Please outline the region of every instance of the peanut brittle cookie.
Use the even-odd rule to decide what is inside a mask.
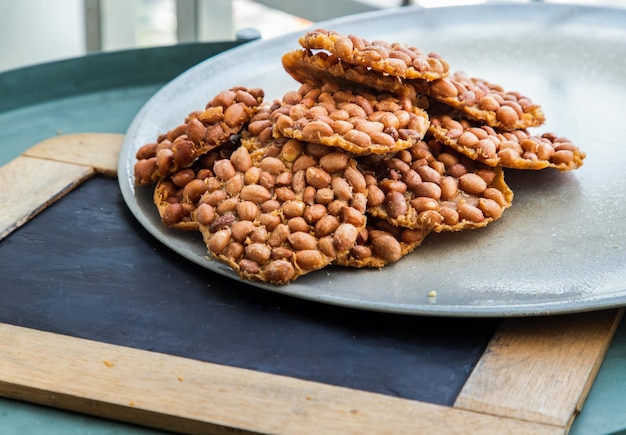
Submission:
[[[236,87],[229,90],[220,92],[206,106],[205,110],[190,113],[182,124],[157,138],[156,142],[144,145],[136,152],[136,162],[134,168],[135,182],[140,185],[151,184],[183,168],[191,166],[196,159],[209,151],[226,143],[231,136],[239,133],[258,109],[264,97],[264,93],[260,88],[250,89],[242,87]]]
[[[504,167],[519,169],[537,170],[549,167],[564,171],[578,168],[582,165],[586,154],[578,149],[569,139],[549,133],[534,136],[525,130],[517,130],[506,132],[498,132],[494,128],[484,125],[477,125],[465,120],[458,120],[449,115],[433,117],[430,130],[435,138],[470,158],[492,166],[500,165]]]
[[[379,268],[399,260],[410,253],[421,244],[428,234],[426,230],[397,227],[384,220],[368,216],[368,225],[360,232],[355,246],[347,252],[336,259],[333,264],[341,266],[360,268]]]
[[[540,126],[545,122],[545,114],[539,105],[533,103],[529,97],[524,96],[518,92],[506,91],[500,86],[477,78],[472,78],[461,72],[456,72],[450,76],[429,82],[423,81],[415,81],[411,82],[418,92],[429,96],[464,113],[469,117],[475,120],[481,121],[494,128],[501,130],[514,130]]]
[[[398,77],[381,74],[361,65],[354,65],[342,62],[335,56],[322,52],[312,53],[309,49],[289,51],[282,58],[283,67],[294,79],[301,83],[307,83],[319,88],[327,83],[334,83],[343,88],[365,87],[403,97],[406,96],[417,102],[418,97],[414,86],[405,84]]]
[[[416,47],[397,42],[391,43],[383,41],[369,41],[354,35],[343,35],[334,31],[323,29],[318,29],[307,33],[300,38],[299,42],[302,47],[309,50],[326,50],[342,61],[350,64],[364,66],[380,73],[407,79],[421,79],[432,80],[444,77],[448,74],[449,66],[437,53],[424,53]]]
[[[428,129],[429,123],[427,112],[413,105],[409,98],[397,98],[387,94],[374,94],[363,91],[344,90],[331,83],[318,88],[304,83],[298,90],[285,93],[282,106],[274,112],[274,137],[283,136],[343,149],[357,155],[370,154],[383,154],[408,148],[423,138]]]
[[[201,196],[195,215],[209,252],[215,258],[227,264],[244,279],[280,284],[286,284],[307,273],[324,267],[354,247],[360,230],[365,227],[366,187],[363,175],[355,168],[356,163],[347,152],[316,144],[308,144],[292,139],[276,141],[265,150],[258,149],[250,154],[244,144],[233,152],[229,159],[217,160],[212,169],[214,176],[207,180],[207,186],[213,186]]]
[[[384,219],[398,227],[415,228],[427,231],[455,231],[482,227],[501,217],[503,211],[511,205],[513,193],[505,183],[502,168],[488,166],[470,159],[434,140],[420,142],[411,148],[382,158],[375,156],[360,159],[359,168],[365,173],[368,191],[368,213],[376,217]]]

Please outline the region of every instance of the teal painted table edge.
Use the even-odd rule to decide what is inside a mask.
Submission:
[[[182,44],[162,47],[95,53],[84,56],[11,70],[0,74],[0,113],[33,104],[37,104],[58,98],[64,98],[86,93],[123,87],[142,86],[155,83],[165,83],[199,62],[243,43],[242,41],[226,41],[222,42]]]

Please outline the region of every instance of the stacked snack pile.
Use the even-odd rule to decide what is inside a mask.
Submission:
[[[526,96],[459,72],[450,73],[448,63],[439,56],[405,44],[374,41],[322,29],[306,33],[298,40],[302,48],[284,54],[283,69],[302,85],[284,94],[280,100],[265,102],[263,89],[236,87],[219,92],[203,109],[189,114],[183,124],[159,136],[154,143],[143,145],[136,154],[135,179],[138,185],[155,185],[154,201],[164,224],[182,230],[200,231],[212,257],[226,263],[243,278],[283,285],[306,273],[332,265],[351,267],[384,267],[416,249],[430,232],[455,231],[482,227],[499,218],[511,204],[514,194],[505,183],[503,168],[569,170],[581,167],[585,154],[565,138],[551,134],[533,135],[527,130],[545,122],[543,110]]]

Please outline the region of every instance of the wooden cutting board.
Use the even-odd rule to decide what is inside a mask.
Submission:
[[[200,433],[231,433],[235,431],[270,433],[566,433],[584,401],[623,313],[623,308],[602,311],[544,317],[503,319],[452,406],[445,406],[204,361],[6,324],[0,324],[0,395],[166,430]],[[52,203],[97,173],[115,175],[122,135],[85,133],[54,137],[33,147],[0,169],[0,198],[4,211],[0,218],[0,239],[5,238]]]

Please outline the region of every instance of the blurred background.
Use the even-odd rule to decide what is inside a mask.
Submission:
[[[84,55],[91,52],[108,51],[199,41],[233,40],[239,36],[254,35],[267,38],[303,28],[315,22],[340,16],[380,9],[416,5],[423,7],[441,7],[485,3],[479,0],[257,0],[67,0],[60,1],[39,0],[0,0],[0,72],[29,65]],[[557,3],[569,3],[603,5],[626,7],[626,0],[541,0]],[[536,0],[508,0],[517,3]]]

